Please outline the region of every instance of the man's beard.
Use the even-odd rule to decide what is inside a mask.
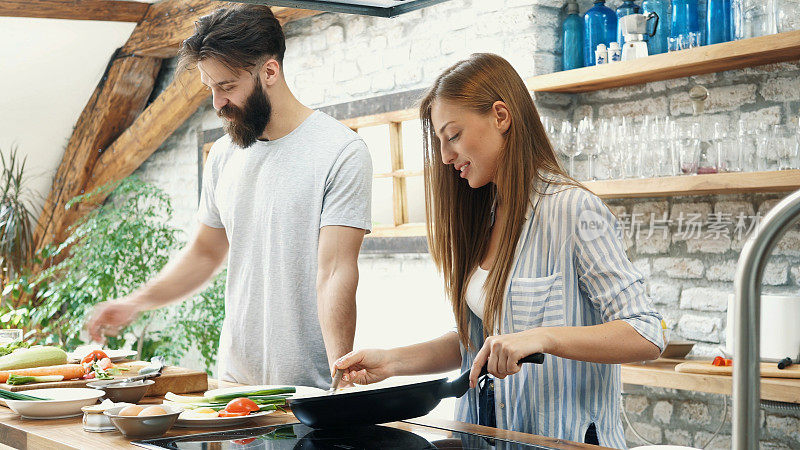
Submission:
[[[249,148],[263,132],[270,119],[271,113],[271,103],[263,91],[260,80],[256,78],[253,91],[246,100],[244,106],[240,108],[230,103],[222,107],[217,114],[225,120],[224,128],[235,144],[243,148]]]

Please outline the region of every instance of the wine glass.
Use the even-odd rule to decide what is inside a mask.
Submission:
[[[578,145],[576,145],[576,134],[575,127],[568,121],[562,121],[560,130],[558,146],[560,152],[569,159],[569,175],[575,177],[574,158],[580,155],[581,151]]]

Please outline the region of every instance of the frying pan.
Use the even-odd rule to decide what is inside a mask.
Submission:
[[[289,405],[296,418],[306,425],[313,428],[327,428],[360,425],[371,425],[409,419],[426,415],[445,397],[460,397],[466,393],[469,388],[469,371],[465,371],[453,381],[444,378],[423,382],[371,390],[300,398],[289,398]],[[536,353],[519,360],[519,364],[526,363],[543,364],[544,354]],[[487,373],[485,365],[480,375],[484,377]]]

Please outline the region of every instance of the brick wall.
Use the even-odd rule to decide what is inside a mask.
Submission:
[[[286,71],[288,82],[300,100],[314,108],[427,87],[442,69],[476,51],[492,51],[508,58],[524,78],[560,69],[559,23],[563,17],[562,0],[453,0],[392,19],[326,14],[287,24]],[[647,278],[649,292],[667,320],[673,337],[696,340],[695,354],[712,356],[725,341],[727,296],[732,290],[736,262],[742,246],[735,223],[724,225],[728,237],[706,235],[713,214],[752,217],[766,212],[783,196],[779,194],[751,194],[657,199],[624,199],[607,202],[628,227],[625,231],[629,255]],[[800,112],[800,63],[792,62],[575,95],[538,93],[534,98],[543,115],[564,118],[657,115],[692,121],[687,89],[699,83],[711,91],[705,121],[763,120],[769,123],[784,123]],[[374,325],[391,316],[393,328],[415,318],[400,315],[422,311],[431,326],[408,328],[424,339],[453,323],[428,255],[368,255],[360,257],[361,280],[358,295],[360,315],[357,345],[394,345],[392,333]],[[625,408],[640,435],[654,442],[700,446],[708,441],[720,423],[723,409],[723,396],[683,391],[626,386]],[[166,189],[173,197],[176,213],[175,223],[191,233],[197,201],[197,132],[221,126],[208,101],[136,173]],[[800,284],[800,230],[790,232],[778,246],[766,271],[764,292],[797,292]],[[761,434],[764,448],[800,448],[800,413],[771,405],[764,408]],[[730,408],[726,423],[708,448],[730,448]],[[700,237],[690,236],[678,219],[699,216],[704,231]],[[672,224],[649,235],[650,214],[672,220]],[[161,76],[161,87],[172,78],[168,68]],[[585,159],[576,161],[579,177],[585,170]],[[642,444],[629,430],[629,445]],[[581,0],[582,13],[592,2]],[[642,220],[637,237],[636,218]],[[409,342],[418,336],[404,335]]]

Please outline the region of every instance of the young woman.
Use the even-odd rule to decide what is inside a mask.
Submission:
[[[531,97],[522,79],[507,61],[494,54],[476,54],[441,73],[422,101],[420,111],[425,140],[425,189],[430,253],[443,277],[459,330],[429,342],[390,350],[361,350],[343,356],[335,366],[345,370],[344,379],[359,384],[375,383],[391,376],[442,372],[455,369],[471,370],[471,386],[475,388],[483,365],[495,379],[459,399],[457,420],[568,440],[621,448],[626,446],[620,415],[620,363],[656,359],[664,346],[659,314],[653,309],[641,275],[626,256],[615,218],[605,204],[564,172],[548,140]],[[539,352],[547,354],[543,364],[516,364],[522,357]]]

